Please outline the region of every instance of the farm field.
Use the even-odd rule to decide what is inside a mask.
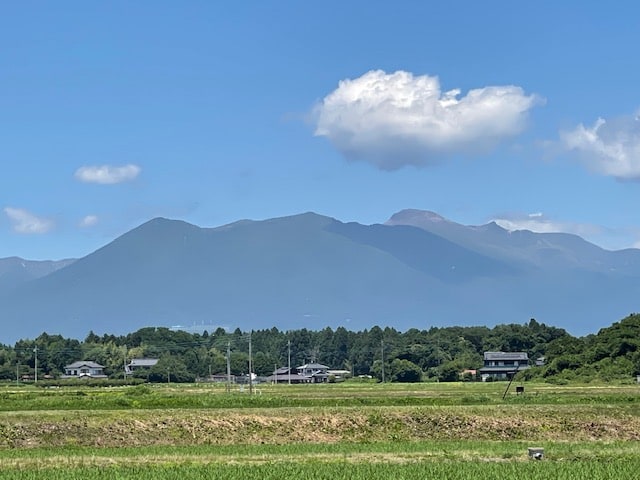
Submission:
[[[640,468],[640,387],[633,385],[590,385],[558,386],[525,383],[525,395],[515,395],[511,390],[503,400],[506,383],[387,384],[351,383],[328,385],[258,385],[253,397],[236,387],[229,393],[220,385],[145,385],[130,387],[66,387],[50,389],[10,385],[0,386],[0,479],[90,479],[290,478],[294,476],[311,479],[372,478],[533,478],[632,478]],[[543,461],[528,459],[527,447],[545,448]]]

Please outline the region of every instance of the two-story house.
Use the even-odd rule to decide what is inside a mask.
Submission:
[[[328,371],[329,367],[318,363],[308,363],[297,368],[298,374],[305,377],[309,378],[311,381],[311,383],[323,383],[327,382],[329,376]]]
[[[530,368],[528,356],[526,352],[484,352],[484,366],[479,370],[482,380],[485,381],[489,378],[496,379],[510,379],[516,372]]]

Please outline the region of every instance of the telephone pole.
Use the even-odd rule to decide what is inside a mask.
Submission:
[[[230,341],[228,341],[227,350],[227,354],[226,358],[227,362],[227,392],[230,392],[231,388],[231,378],[230,357]]]
[[[252,347],[251,336],[251,332],[249,332],[249,364],[248,362],[249,370],[249,394],[252,395],[253,393],[252,372]]]
[[[288,384],[291,385],[291,343],[289,339],[288,342]]]
[[[35,365],[34,382],[35,383],[37,383],[38,379],[38,346],[36,345],[34,349],[35,362],[34,367]]]
[[[385,378],[384,359],[384,340],[381,340],[381,365],[382,383],[385,383]]]
[[[124,356],[123,360],[124,376],[125,381],[127,377],[127,347],[128,346],[124,345]]]

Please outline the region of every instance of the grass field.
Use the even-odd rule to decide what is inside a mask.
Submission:
[[[593,385],[557,386],[525,383],[525,395],[503,394],[507,384],[350,384],[326,385],[260,385],[252,397],[236,388],[228,394],[222,385],[167,385],[108,388],[71,387],[47,389],[7,385],[0,388],[0,479],[157,479],[242,478],[373,479],[471,478],[564,479],[637,478],[640,467],[640,387],[633,385]],[[540,461],[528,459],[527,447],[544,447],[546,456]]]

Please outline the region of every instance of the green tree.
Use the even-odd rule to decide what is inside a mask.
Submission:
[[[149,381],[154,382],[166,382],[187,383],[195,381],[195,375],[187,370],[186,366],[178,357],[168,354],[162,356],[158,361],[158,363],[149,369],[148,376]]]
[[[438,380],[442,382],[454,382],[460,380],[460,371],[454,362],[450,362],[443,365],[438,369]]]
[[[421,382],[423,372],[419,366],[407,360],[396,359],[391,362],[390,368],[391,378],[393,382],[403,382],[401,383],[417,382]]]

